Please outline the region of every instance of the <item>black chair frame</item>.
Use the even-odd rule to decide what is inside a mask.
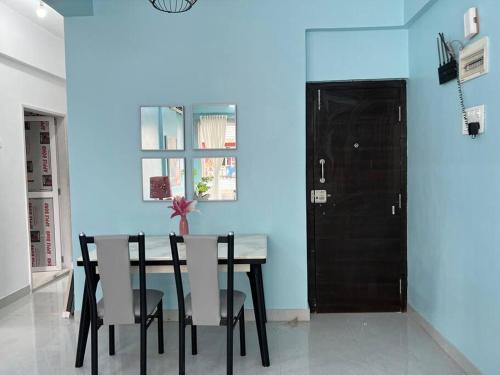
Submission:
[[[244,305],[235,318],[233,309],[234,299],[234,234],[230,233],[226,236],[218,236],[218,244],[225,243],[228,245],[227,267],[227,318],[221,318],[220,325],[227,327],[227,375],[233,375],[233,335],[235,326],[239,323],[240,337],[240,356],[246,356]],[[198,351],[197,344],[197,327],[193,323],[191,317],[186,317],[185,309],[184,294],[181,270],[181,263],[179,259],[178,248],[178,243],[184,243],[184,237],[170,233],[170,242],[173,262],[179,313],[179,375],[185,375],[185,330],[186,326],[191,325],[191,333],[192,355],[196,355]],[[230,317],[233,317],[231,322]]]
[[[147,330],[156,317],[158,321],[158,353],[164,354],[163,317],[163,312],[162,299],[158,304],[154,313],[150,315],[147,314],[146,285],[145,235],[142,232],[134,236],[129,236],[129,243],[138,243],[139,255],[139,282],[140,304],[140,317],[135,317],[135,323],[140,325],[140,375],[146,375],[147,371],[147,363],[146,359],[147,347]],[[83,232],[79,237],[80,244],[86,277],[85,288],[87,289],[88,301],[88,306],[90,307],[91,329],[91,375],[98,375],[98,330],[104,324],[102,319],[98,317],[95,290],[100,277],[93,272],[89,255],[88,244],[94,244],[94,237],[85,235]],[[115,329],[114,325],[109,325],[109,355],[115,355]]]

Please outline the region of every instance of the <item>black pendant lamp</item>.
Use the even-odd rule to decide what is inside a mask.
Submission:
[[[190,10],[197,0],[149,0],[153,7],[163,12],[170,13],[181,13]]]

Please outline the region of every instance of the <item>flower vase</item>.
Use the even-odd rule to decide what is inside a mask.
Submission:
[[[179,232],[181,236],[188,235],[189,233],[189,227],[187,219],[185,215],[181,215],[180,221],[179,224]]]

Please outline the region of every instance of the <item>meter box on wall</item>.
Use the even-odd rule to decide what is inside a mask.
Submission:
[[[463,82],[479,77],[489,72],[489,37],[485,37],[467,46],[460,52],[460,80]]]

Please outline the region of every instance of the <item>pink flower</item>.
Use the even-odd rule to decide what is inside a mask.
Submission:
[[[175,217],[176,216],[185,216],[189,213],[192,212],[197,211],[196,208],[197,201],[196,200],[190,201],[187,200],[183,197],[176,196],[173,200],[171,206],[169,206],[173,211],[172,215],[171,213],[171,218]]]

